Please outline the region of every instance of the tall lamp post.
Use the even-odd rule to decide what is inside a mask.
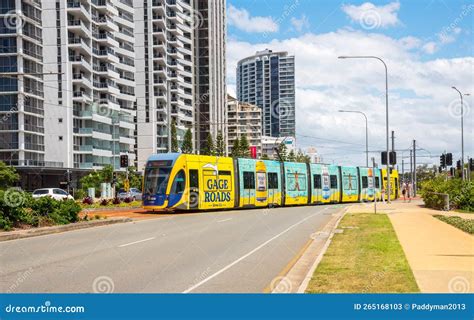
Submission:
[[[385,80],[386,90],[385,94],[386,106],[386,140],[387,162],[386,166],[387,182],[387,202],[390,203],[391,184],[390,183],[390,157],[389,134],[389,118],[388,95],[388,69],[386,63],[380,57],[374,56],[339,56],[338,59],[375,59],[380,61],[384,65],[385,71]]]
[[[470,94],[468,93],[464,94],[454,86],[452,86],[452,89],[456,90],[459,93],[461,101],[461,142],[462,156],[461,161],[462,177],[463,181],[465,179],[464,168],[464,132],[463,134],[464,128],[463,119],[464,115],[463,96],[469,96]]]
[[[356,113],[361,114],[363,115],[365,119],[366,143],[366,167],[369,167],[369,160],[368,141],[368,120],[366,115],[364,112],[353,110],[339,110],[339,112],[344,113]]]

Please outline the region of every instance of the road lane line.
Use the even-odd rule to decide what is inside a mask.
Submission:
[[[289,227],[280,233],[271,238],[249,252],[243,256],[234,261],[205,279],[185,290],[183,293],[188,293],[199,287],[214,278],[232,267],[253,254],[274,240],[278,238],[292,229],[309,219],[321,213],[323,211],[328,209],[326,208],[305,218],[294,224]]]
[[[230,218],[226,219],[217,221],[219,223],[229,221],[233,219],[234,218]]]
[[[152,240],[156,238],[157,237],[153,237],[149,238],[133,242],[125,244],[120,245],[117,247],[124,247],[136,244],[143,242]]]

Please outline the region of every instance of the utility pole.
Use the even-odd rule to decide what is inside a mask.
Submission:
[[[417,182],[416,163],[416,140],[413,140],[413,193],[416,198]]]
[[[413,180],[412,161],[412,154],[413,152],[410,148],[410,177],[409,181],[411,185],[413,181]]]
[[[167,124],[168,140],[167,138],[168,144],[168,152],[171,153],[171,99],[170,86],[170,82],[168,79],[166,82],[167,86],[167,90],[166,94],[167,100],[167,113],[168,111],[167,118]]]
[[[392,152],[395,152],[395,140],[394,131],[391,131],[391,136],[392,148]]]
[[[402,173],[402,182],[405,183],[404,168],[404,160],[402,157],[402,165],[401,163],[402,171],[401,169]]]
[[[372,157],[372,165],[373,171],[372,169],[373,179],[374,197],[374,213],[377,214],[377,189],[375,183],[375,170],[376,168],[375,157]]]

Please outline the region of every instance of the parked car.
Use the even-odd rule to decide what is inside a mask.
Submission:
[[[56,200],[70,200],[68,199],[74,200],[74,198],[68,193],[64,190],[57,188],[44,188],[42,189],[37,189],[33,191],[32,197],[35,198],[47,197],[48,196]]]
[[[130,198],[133,200],[141,200],[142,198],[142,194],[140,190],[136,188],[130,188],[130,191],[128,192],[125,191],[125,189],[120,189],[118,192],[118,197],[120,200],[124,200],[126,198]]]

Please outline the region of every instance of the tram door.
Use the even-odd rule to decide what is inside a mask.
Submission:
[[[192,209],[199,209],[199,175],[198,170],[193,169],[189,169],[189,186],[190,190],[189,199],[189,208]]]
[[[243,206],[255,205],[255,173],[253,172],[244,171],[243,174],[243,192],[241,196],[241,197],[243,201]]]

